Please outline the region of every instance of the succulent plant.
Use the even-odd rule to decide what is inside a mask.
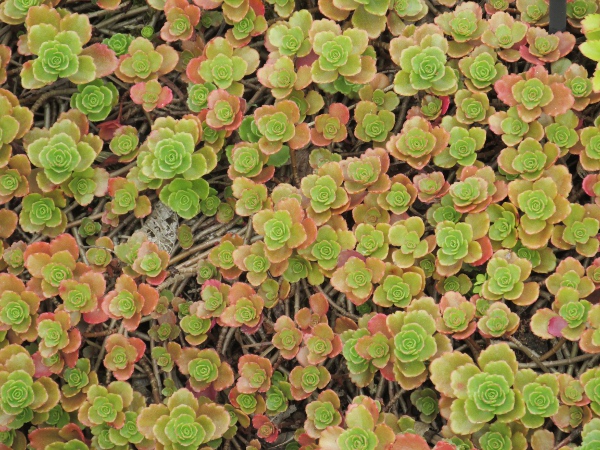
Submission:
[[[212,83],[221,89],[227,89],[231,94],[240,95],[243,91],[243,86],[239,81],[245,76],[255,71],[258,65],[258,54],[256,50],[245,47],[235,49],[225,38],[219,37],[212,40],[206,47],[202,56],[191,59],[187,66],[186,73],[189,79],[193,82],[199,84],[208,82]]]
[[[437,390],[451,399],[449,423],[453,432],[459,434],[469,434],[482,429],[485,423],[497,418],[499,422],[504,423],[523,417],[526,412],[524,396],[519,389],[516,356],[507,344],[496,344],[489,347],[481,353],[476,365],[469,356],[455,352],[446,353],[432,362],[431,373],[431,378]],[[463,383],[451,383],[451,377]]]
[[[433,251],[435,244],[433,237],[429,236],[423,239],[425,228],[421,218],[412,217],[404,221],[396,222],[389,230],[389,240],[390,244],[399,248],[392,253],[392,257],[396,265],[403,268],[407,268],[412,266],[416,259],[420,258]]]
[[[316,400],[309,403],[306,408],[307,416],[304,426],[306,433],[313,438],[317,439],[328,426],[336,426],[340,424],[342,420],[341,414],[339,412],[340,404],[340,400],[333,390],[325,390],[319,394]]]
[[[390,55],[395,63],[400,66],[400,70],[394,78],[394,89],[397,94],[408,96],[423,91],[435,95],[448,95],[454,93],[457,89],[457,75],[447,64],[447,54],[449,49],[449,45],[443,34],[442,30],[433,24],[427,24],[418,28],[411,37],[401,36],[390,41]]]
[[[239,327],[244,327],[245,332],[251,332],[256,331],[262,320],[262,312],[264,305],[264,300],[258,295],[252,287],[244,283],[239,282],[234,284],[229,292],[227,305],[219,317],[219,322],[226,326]]]
[[[143,37],[138,37],[130,43],[126,54],[120,57],[119,64],[115,71],[118,78],[127,83],[137,83],[152,80],[173,70],[177,62],[177,54],[173,48],[167,45],[160,45],[155,48],[153,44],[147,39]]]
[[[455,223],[448,221],[442,221],[436,225],[436,241],[438,248],[436,262],[436,268],[438,273],[447,276],[452,275],[458,272],[462,266],[463,262],[473,264],[486,257],[481,244],[476,238],[485,233],[485,227],[475,227],[468,223]]]
[[[387,325],[393,335],[393,354],[395,358],[393,369],[396,381],[407,388],[419,387],[424,381],[427,375],[427,368],[425,363],[434,358],[440,349],[447,347],[448,341],[441,335],[436,332],[435,320],[426,309],[414,309],[407,312],[397,312],[387,317]],[[422,300],[430,305],[434,305],[430,297],[423,297]]]
[[[542,26],[549,23],[549,9],[547,4],[534,0],[519,0],[517,4],[517,9],[522,12],[521,20],[527,23]]]
[[[338,443],[340,449],[346,450],[351,447],[353,443],[362,441],[364,450],[373,450],[379,442],[385,445],[391,445],[394,440],[394,433],[390,427],[384,423],[379,423],[380,417],[379,407],[376,401],[366,397],[360,396],[353,399],[353,406],[348,411],[345,416],[346,422],[346,429],[339,426],[333,426],[326,429],[321,435],[319,441],[320,446],[336,445]]]
[[[489,124],[490,128],[495,134],[500,135],[503,141],[507,146],[514,147],[525,139],[531,138],[537,141],[544,135],[544,130],[541,124],[537,121],[527,123],[519,116],[519,112],[516,107],[511,107],[506,111],[500,111],[495,113],[489,117]],[[548,136],[553,136],[550,132]]]
[[[567,249],[574,246],[578,254],[591,257],[597,253],[598,241],[596,237],[598,233],[596,226],[599,222],[600,210],[597,205],[593,204],[583,206],[578,204],[571,204],[571,210],[568,216],[563,220],[564,226],[559,225],[554,228],[552,238],[553,244],[559,248]]]
[[[35,377],[35,362],[24,348],[16,344],[9,344],[0,350],[0,361],[2,365],[2,382],[0,386],[1,397],[0,406],[3,416],[0,424],[8,430],[16,430],[33,419],[34,414],[46,413],[59,403],[60,397],[58,385],[48,376]]]
[[[410,398],[412,404],[416,407],[420,414],[420,420],[426,423],[431,423],[435,418],[439,412],[437,395],[434,390],[426,388],[424,389],[418,389],[412,392]]]
[[[309,36],[313,45],[313,50],[318,57],[312,65],[311,69],[312,79],[314,83],[331,83],[337,80],[339,76],[343,77],[347,82],[361,84],[367,83],[372,80],[376,72],[374,55],[368,51],[369,34],[360,28],[343,31],[334,21],[323,19],[312,22],[309,32]]]
[[[307,176],[303,178],[301,186],[303,195],[310,200],[310,206],[307,211],[307,215],[314,220],[316,225],[321,225],[328,221],[332,214],[339,214],[345,211],[349,203],[349,198],[347,192],[342,186],[344,180],[342,170],[338,164],[334,162],[330,162],[323,165],[318,169],[316,174]]]
[[[311,218],[305,218],[305,213],[300,204],[295,198],[281,199],[275,206],[273,210],[263,210],[258,212],[253,219],[253,226],[255,231],[260,235],[264,237],[266,247],[265,251],[270,261],[275,263],[282,262],[291,255],[294,249],[301,247],[306,247],[312,243],[316,237],[316,227]]]
[[[296,149],[304,147],[309,141],[310,137],[308,126],[304,123],[300,123],[300,115],[298,106],[292,100],[284,100],[273,106],[269,105],[263,106],[255,110],[254,117],[257,128],[261,135],[258,144],[261,151],[267,155],[272,155],[280,151],[284,143],[292,149]]]
[[[85,114],[89,120],[94,122],[106,119],[112,109],[118,102],[119,98],[118,91],[114,85],[110,82],[106,83],[101,80],[94,80],[92,82],[78,86],[78,92],[71,97],[71,107],[77,109]]]
[[[426,120],[420,117],[413,117],[404,123],[401,133],[390,138],[386,145],[386,147],[393,157],[399,160],[407,163],[412,167],[419,169],[427,165],[432,157],[436,157],[446,150],[450,137],[448,133],[441,127],[434,127]]]
[[[157,80],[151,79],[151,80],[139,82],[130,88],[130,95],[133,102],[142,106],[145,112],[150,112],[157,108],[163,108],[171,102],[173,98],[173,94],[170,88],[161,85]]]
[[[519,236],[523,244],[529,248],[536,249],[544,246],[548,241],[553,231],[553,224],[565,219],[570,211],[569,202],[557,192],[568,192],[570,188],[570,180],[567,173],[560,166],[556,166],[553,172],[546,172],[549,176],[543,176],[536,181],[518,180],[513,181],[509,184],[508,191],[509,198],[513,204],[517,205],[523,213],[519,226]],[[556,185],[557,181],[561,184]]]
[[[231,419],[224,407],[210,402],[200,404],[190,391],[183,389],[178,389],[169,399],[166,405],[156,404],[143,409],[138,418],[138,426],[142,434],[148,439],[156,439],[162,446],[198,446],[219,439],[227,430]]]
[[[510,300],[519,305],[530,305],[538,299],[539,287],[535,282],[524,282],[528,279],[531,272],[531,263],[523,258],[520,258],[509,250],[499,250],[489,261],[487,267],[487,273],[488,277],[481,287],[481,295],[488,300],[497,300],[501,299]]]
[[[44,191],[50,191],[55,186],[67,181],[76,172],[80,172],[90,167],[102,148],[102,141],[96,136],[88,132],[89,128],[88,122],[83,113],[73,110],[69,113],[65,113],[50,129],[35,129],[29,132],[24,138],[27,154],[33,165],[44,170],[37,175],[37,180]]]
[[[558,382],[555,376],[551,374],[545,374],[539,375],[529,368],[518,372],[515,378],[515,387],[522,393],[526,408],[526,414],[520,419],[523,424],[531,428],[536,428],[542,425],[545,418],[553,415],[558,412],[559,402],[557,397],[559,390]]]
[[[439,332],[447,335],[451,335],[455,339],[465,339],[475,332],[476,326],[476,322],[474,321],[476,309],[474,305],[457,292],[450,291],[443,295],[440,301],[440,316],[436,320],[436,326]]]
[[[86,269],[76,262],[79,256],[76,240],[70,234],[62,234],[48,243],[42,242],[29,246],[23,255],[25,268],[29,271],[32,277],[28,284],[29,289],[43,299],[58,295],[60,284],[65,280],[71,279],[76,275],[81,275]]]
[[[116,33],[109,38],[103,40],[102,43],[108,46],[115,54],[118,57],[122,56],[126,54],[129,46],[134,39],[133,35],[120,33]]]
[[[138,284],[129,276],[124,274],[117,279],[114,290],[107,293],[102,302],[102,308],[106,315],[114,319],[121,319],[125,328],[132,331],[137,328],[142,317],[150,314],[155,308],[159,298],[158,292],[147,284],[143,283]]]
[[[463,56],[473,48],[472,41],[475,41],[482,36],[487,27],[487,22],[482,19],[482,12],[481,7],[474,2],[465,2],[454,9],[454,11],[442,14],[435,18],[435,22],[443,31],[447,35],[453,38],[448,48],[448,54],[453,57],[459,57]]]
[[[477,159],[477,152],[482,149],[485,144],[485,133],[483,129],[478,127],[473,127],[468,130],[460,127],[455,127],[450,130],[450,138],[448,142],[449,146],[443,149],[442,152],[434,156],[434,161],[437,166],[442,167],[451,167],[457,164],[461,166],[470,166],[474,164]]]
[[[345,293],[346,295],[354,304],[359,305],[365,303],[369,298],[373,292],[373,283],[377,283],[381,280],[384,270],[384,265],[382,261],[375,258],[367,257],[365,261],[356,257],[350,257],[345,263],[334,272],[331,279],[332,285],[341,292]]]
[[[257,71],[257,76],[262,85],[270,89],[273,96],[278,99],[287,99],[294,90],[301,90],[305,88],[310,84],[311,80],[310,68],[307,66],[303,66],[295,70],[294,63],[288,56],[282,56],[276,59],[272,59]]]
[[[573,48],[575,44],[575,36],[567,32],[559,32],[558,34],[550,35],[543,29],[535,27],[528,30],[526,36],[527,46],[523,46],[521,52],[523,59],[530,62],[537,64],[548,62],[553,62],[567,55]]]
[[[116,379],[121,381],[129,379],[134,370],[134,364],[140,360],[145,352],[146,346],[141,339],[133,337],[128,338],[119,334],[113,334],[108,337],[106,341],[106,355],[103,361],[106,368],[111,371]],[[131,387],[126,382],[124,386]],[[90,396],[88,391],[88,401]]]
[[[60,78],[67,78],[75,84],[85,84],[113,73],[117,66],[117,59],[113,51],[104,44],[97,43],[83,48],[91,39],[92,27],[87,16],[68,13],[62,16],[59,11],[45,4],[38,4],[28,7],[26,25],[27,30],[26,39],[26,52],[38,57],[25,63],[21,72],[21,81],[24,88],[31,89],[38,89],[54,82]]]
[[[291,57],[295,56],[302,57],[307,55],[311,49],[311,44],[309,38],[308,33],[312,24],[312,15],[307,11],[301,10],[293,13],[287,21],[279,21],[271,26],[266,33],[267,38],[265,44],[271,51],[277,50],[281,55]]]
[[[549,32],[550,6],[546,0],[488,0],[482,3],[451,0],[170,0],[73,2],[53,0],[0,0],[0,171],[0,450],[211,450],[232,445],[239,450],[282,446],[287,450],[598,450],[600,435],[600,369],[594,366],[600,351],[600,256],[600,118],[600,16],[595,0],[570,0],[566,7],[567,30]]]
[[[511,74],[503,76],[494,86],[499,99],[511,107],[515,106],[521,119],[529,124],[538,118],[542,112],[553,117],[566,112],[574,103],[574,99],[569,89],[555,76],[551,77],[542,66],[535,66],[522,75]]]
[[[0,297],[0,320],[1,324],[0,328],[4,331],[9,331],[17,336],[22,340],[33,341],[37,336],[36,326],[37,316],[37,311],[39,307],[39,297],[33,293],[25,290],[25,285],[17,278],[13,275],[9,274],[0,274],[0,284],[3,289],[3,293]]]
[[[344,177],[344,187],[350,195],[362,193],[366,190],[373,193],[381,193],[386,191],[391,184],[390,178],[386,173],[390,164],[389,155],[381,148],[377,149],[369,149],[362,154],[360,158],[347,158],[340,163]]]
[[[482,336],[500,337],[513,334],[518,328],[520,321],[519,316],[510,310],[506,304],[499,302],[493,302],[478,321],[477,326],[479,331]]]
[[[318,389],[323,389],[329,383],[331,376],[327,369],[323,366],[311,366],[306,367],[296,366],[290,373],[291,392],[295,400],[301,400],[307,398]]]

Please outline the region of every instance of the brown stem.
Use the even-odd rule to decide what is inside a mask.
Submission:
[[[293,182],[296,187],[299,186],[298,176],[297,165],[297,160],[295,152],[295,150],[291,150],[290,152],[292,171],[292,176]]]
[[[226,336],[228,331],[228,328],[225,327],[221,329],[218,340],[216,348],[217,353],[221,353],[225,339]]]
[[[432,4],[430,0],[424,0],[424,1],[429,8],[435,15],[439,15],[440,13],[440,11]]]
[[[406,391],[404,389],[400,389],[394,396],[395,397],[391,398],[384,408],[383,412],[389,412],[389,411],[396,403],[402,396]]]
[[[474,354],[475,357],[478,358],[480,353],[481,353],[481,349],[480,347],[475,341],[472,336],[468,337],[465,341],[467,344],[471,349]]]
[[[578,356],[559,360],[555,361],[540,362],[541,366],[548,368],[548,367],[563,366],[573,364],[578,362],[585,361],[592,359],[596,355],[592,354],[584,354]],[[528,363],[524,364],[519,364],[519,368],[530,368],[539,367],[538,363]]]
[[[331,306],[343,315],[350,318],[354,320],[358,320],[360,318],[359,317],[349,312],[345,309],[340,306],[331,299],[323,290],[320,286],[316,286],[317,290],[326,297],[327,300]]]
[[[556,353],[565,344],[567,340],[565,338],[561,338],[556,344],[553,348],[540,357],[540,361],[544,361],[548,359]]]
[[[110,172],[110,178],[118,177],[119,176],[125,173],[129,172],[129,170],[137,165],[137,161],[133,161],[127,165],[115,170],[116,171]]]
[[[557,444],[555,445],[553,450],[559,450],[563,447],[570,443],[581,434],[581,430],[582,429],[578,428],[574,430],[573,430],[570,435]]]
[[[117,333],[118,329],[114,328],[115,329],[109,329],[101,331],[95,332],[90,332],[82,333],[82,337],[85,338],[91,338],[104,337]]]
[[[551,373],[551,370],[541,361],[539,357],[532,352],[529,348],[524,345],[518,340],[511,336],[508,339],[520,350],[528,356],[531,360],[535,362],[538,367],[546,373]]]
[[[139,362],[140,366],[143,368],[150,382],[154,401],[159,404],[161,403],[161,397],[160,392],[158,388],[158,384],[151,367],[143,357]]]
[[[30,109],[33,114],[49,99],[55,96],[64,95],[70,95],[74,93],[78,92],[78,90],[73,88],[68,88],[64,89],[58,89],[47,92],[41,95],[35,102]]]
[[[164,82],[164,83],[176,93],[179,99],[179,100],[183,101],[186,99],[186,95],[182,92],[180,88],[175,85],[175,83],[170,80],[166,77],[160,77],[160,81]]]
[[[85,218],[80,219],[70,222],[67,224],[67,228],[70,228],[75,227],[81,225],[82,221],[86,218],[93,220],[100,219],[103,215],[103,213],[99,213],[88,216],[84,217]]]
[[[169,261],[169,266],[171,266],[178,262],[183,260],[190,256],[195,254],[201,251],[211,247],[216,244],[220,242],[221,237],[217,237],[207,241],[190,248],[186,251],[181,253],[173,258]]]
[[[266,86],[262,86],[253,96],[246,104],[245,112],[248,112],[250,108],[251,108],[264,92],[268,89]]]

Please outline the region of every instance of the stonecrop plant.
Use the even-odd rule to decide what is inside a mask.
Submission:
[[[0,450],[600,450],[600,0],[567,0],[563,28],[553,0],[0,0]]]

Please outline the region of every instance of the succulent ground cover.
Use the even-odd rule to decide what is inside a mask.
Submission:
[[[549,33],[549,4],[544,0],[388,0],[0,0],[0,450],[264,450],[600,450],[600,68],[600,18],[598,0],[572,0],[567,3],[567,29]]]

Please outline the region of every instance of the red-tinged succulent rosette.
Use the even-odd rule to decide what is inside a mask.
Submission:
[[[285,198],[276,203],[273,210],[262,210],[254,215],[252,224],[257,234],[264,236],[266,247],[265,251],[270,261],[274,263],[282,262],[290,257],[295,249],[307,248],[315,240],[317,233],[317,229],[313,219],[307,217],[304,209],[296,198]]]
[[[88,446],[89,443],[80,427],[74,423],[70,423],[60,428],[54,427],[48,427],[38,428],[32,431],[28,435],[29,445],[35,450],[45,450],[48,445],[54,444],[65,443],[76,440]]]
[[[148,112],[158,109],[163,108],[173,100],[173,94],[171,89],[165,86],[161,86],[159,82],[155,80],[151,80],[137,83],[130,88],[130,95],[133,102],[139,105],[142,105],[144,110]]]
[[[450,291],[443,295],[439,302],[440,316],[436,320],[436,326],[439,332],[448,335],[455,339],[461,340],[466,339],[474,333],[476,329],[475,314],[475,306],[471,303],[463,296],[457,292]]]
[[[316,390],[325,388],[331,379],[331,375],[325,366],[309,366],[305,367],[297,366],[290,372],[289,380],[291,385],[291,391],[292,395],[295,400],[302,400],[307,398]]]
[[[450,135],[444,128],[437,126],[435,127],[427,120],[419,116],[408,119],[404,124],[400,133],[392,136],[387,143],[386,147],[389,153],[395,158],[408,164],[412,167],[417,169],[421,169],[428,164],[431,158],[439,154],[447,147]]]
[[[131,266],[131,269],[137,273],[146,276],[145,280],[151,285],[157,286],[163,282],[168,275],[167,268],[169,261],[169,255],[166,251],[162,250],[154,243],[150,241],[144,241],[141,245]]]
[[[103,361],[106,368],[111,371],[113,375],[117,380],[124,381],[129,379],[133,373],[134,369],[134,364],[138,362],[144,355],[146,348],[146,344],[141,339],[133,337],[126,337],[120,334],[112,334],[106,338],[105,344],[106,354]]]
[[[321,323],[314,326],[309,333],[305,333],[303,337],[304,345],[296,356],[297,360],[304,366],[320,364],[327,359],[333,358],[342,352],[342,343],[340,338],[328,324]]]
[[[160,36],[165,42],[186,41],[193,37],[194,31],[194,27],[199,23],[201,15],[201,11],[199,7],[193,4],[190,4],[188,0],[167,0],[163,9],[167,19],[161,30]]]
[[[575,36],[568,32],[560,31],[550,34],[542,28],[534,27],[530,27],[527,31],[525,38],[526,44],[520,46],[519,50],[522,58],[526,61],[533,64],[540,65],[554,62],[570,53],[574,47],[576,42]]]
[[[484,211],[490,204],[500,202],[506,197],[508,192],[506,183],[501,180],[497,180],[494,172],[491,167],[478,168],[475,166],[468,166],[459,170],[458,179],[461,181],[453,183],[450,187],[449,193],[454,202],[455,208],[458,212],[465,213],[478,213]],[[478,196],[473,199],[472,192],[479,192]]]
[[[217,319],[220,326],[241,327],[243,332],[251,334],[256,332],[262,323],[263,315],[264,301],[249,284],[238,282],[233,284],[228,295],[228,305]]]
[[[300,121],[300,112],[298,106],[292,100],[283,100],[274,105],[268,105],[262,106],[256,109],[254,115],[254,119],[257,126],[262,135],[258,142],[261,151],[268,155],[276,154],[282,147],[284,143],[294,150],[302,148],[310,141],[310,132],[307,123]]]
[[[259,415],[255,415],[252,420],[253,427],[257,430],[257,436],[262,439],[269,443],[274,443],[277,439],[279,435],[280,429],[266,416],[261,414]]]
[[[263,184],[272,179],[275,172],[275,167],[267,164],[269,156],[261,150],[259,144],[246,142],[243,141],[238,143],[232,148],[231,153],[232,164],[228,167],[228,175],[230,179],[234,180],[241,177],[247,178],[255,183],[259,183]]]
[[[304,333],[308,333],[312,328],[321,323],[327,323],[327,314],[329,310],[329,304],[324,294],[320,293],[312,295],[309,299],[310,308],[302,308],[296,313],[294,318],[299,327]]]
[[[280,316],[275,323],[274,328],[275,333],[272,339],[273,345],[279,350],[282,357],[287,360],[293,360],[299,352],[303,334],[297,327],[294,321],[287,316]]]
[[[390,166],[390,159],[388,153],[382,148],[374,148],[368,149],[358,158],[352,156],[343,160],[338,164],[341,166],[344,177],[344,186],[346,190],[351,197],[351,207],[358,205],[365,196],[357,195],[366,192],[379,194],[386,191],[390,188],[391,182],[387,172]]]
[[[216,246],[209,252],[208,259],[215,267],[219,268],[220,273],[225,279],[232,280],[237,279],[241,275],[242,271],[235,263],[234,256],[234,251],[242,245],[244,241],[242,237],[236,234],[231,234],[229,233],[221,238],[220,244]]]
[[[222,361],[217,352],[212,349],[200,349],[193,347],[187,347],[180,350],[175,357],[176,364],[182,374],[189,376],[189,384],[192,390],[199,393],[212,389],[217,393],[232,386],[234,382],[234,373],[230,365],[226,362]]]
[[[129,45],[127,53],[119,58],[119,64],[115,71],[115,75],[121,80],[127,83],[136,83],[153,79],[171,72],[175,67],[178,61],[178,54],[176,50],[170,46],[165,44],[158,45],[155,49],[153,44],[148,40],[142,37],[138,37]]]
[[[331,278],[332,285],[339,291],[345,293],[349,300],[357,306],[364,304],[372,295],[374,288],[373,284],[379,282],[382,278],[384,274],[384,262],[373,257],[361,258],[353,256],[348,259],[344,264],[338,265],[338,269],[334,272]]]
[[[332,103],[329,107],[328,113],[319,115],[315,119],[315,124],[311,131],[311,140],[314,145],[319,146],[326,146],[333,142],[340,142],[347,138],[347,134],[346,125],[349,121],[350,115],[348,108],[344,105],[340,103]]]
[[[269,359],[255,355],[243,355],[238,361],[238,373],[239,377],[236,383],[236,388],[240,393],[251,394],[255,392],[259,392],[263,393],[268,391],[271,386],[271,380],[273,373],[273,368]]]
[[[528,123],[537,120],[542,113],[554,117],[565,112],[574,105],[574,98],[570,90],[560,80],[560,75],[554,74],[550,75],[543,66],[535,66],[522,74],[507,74],[494,84],[494,88],[500,100],[510,107],[516,106],[521,119]]]
[[[36,322],[41,298],[33,292],[27,290],[23,282],[15,276],[10,274],[2,273],[0,277],[0,330],[7,331],[12,341],[19,343],[26,341],[31,342],[35,341],[37,337]]]
[[[75,278],[81,275],[89,269],[85,264],[77,261],[79,257],[79,248],[75,239],[69,234],[63,234],[58,236],[49,243],[45,242],[37,242],[29,245],[23,256],[25,265],[32,277],[27,284],[27,288],[43,299],[58,295],[60,283],[64,280]]]
[[[63,358],[69,367],[73,367],[77,361],[82,340],[81,332],[72,325],[70,314],[64,311],[58,311],[54,313],[43,313],[37,317],[37,329],[40,340],[38,350],[41,356],[49,359],[58,353]]]
[[[275,53],[272,53],[266,63],[257,72],[257,78],[262,85],[270,89],[272,94],[276,99],[283,100],[287,98],[294,90],[301,91],[307,87],[312,82],[310,70],[310,67],[306,65],[295,65],[293,60],[287,56],[280,56],[274,57]]]
[[[223,130],[231,132],[237,129],[241,123],[246,106],[246,102],[243,98],[233,95],[222,89],[216,89],[210,93],[207,100],[208,110],[206,117],[206,123],[213,129],[218,131]]]
[[[432,450],[426,440],[421,435],[410,433],[402,433],[397,435],[396,436],[394,442],[389,447],[390,450]],[[439,441],[433,448],[433,450],[456,450],[456,446],[450,442],[444,441]]]
[[[318,442],[320,447],[329,449],[334,448],[348,449],[352,447],[352,442],[358,439],[363,439],[375,446],[380,445],[386,448],[394,443],[395,434],[389,425],[386,424],[381,416],[381,405],[376,401],[367,397],[356,397],[353,402],[348,408],[345,417],[344,427],[338,426],[332,426],[328,427],[322,432]]]
[[[101,303],[101,308],[107,317],[117,320],[121,319],[125,329],[132,331],[136,330],[142,317],[150,315],[158,303],[159,297],[158,291],[147,284],[143,283],[137,284],[134,279],[127,275],[123,274],[116,280],[115,289],[107,293]]]
[[[70,313],[83,314],[85,319],[85,314],[98,310],[99,301],[104,295],[106,288],[106,282],[101,273],[95,272],[90,270],[81,275],[75,280],[71,279],[62,281],[59,287],[59,295],[63,301],[65,310]]]

